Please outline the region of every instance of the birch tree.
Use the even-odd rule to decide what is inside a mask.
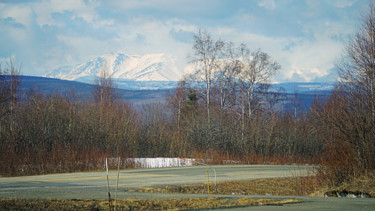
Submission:
[[[236,93],[235,93],[237,86],[236,78],[241,70],[241,63],[237,57],[235,48],[233,43],[227,43],[225,46],[223,56],[224,56],[219,63],[219,69],[215,73],[215,88],[218,92],[219,102],[221,111],[231,108],[235,105],[235,97]]]
[[[270,87],[270,78],[282,67],[267,54],[258,49],[257,51],[251,52],[245,44],[241,44],[238,50],[238,57],[241,63],[240,73],[238,75],[238,79],[237,81],[239,89],[239,96],[237,100],[240,110],[241,120],[242,140],[244,136],[246,116],[250,122],[255,111],[262,109],[262,103],[263,105]]]
[[[0,66],[0,117],[5,116],[3,115],[9,114],[9,129],[12,134],[14,130],[15,109],[18,98],[18,92],[21,86],[21,82],[20,71],[21,67],[17,67],[11,59],[10,61],[5,64],[5,66]]]
[[[207,32],[200,30],[193,38],[193,56],[190,57],[190,63],[195,64],[195,69],[194,73],[190,75],[192,81],[198,82],[199,91],[205,101],[207,114],[207,120],[209,126],[211,119],[210,113],[212,89],[212,84],[215,80],[215,73],[220,67],[219,62],[225,43],[220,40],[215,41]]]
[[[274,61],[267,53],[265,53],[258,49],[258,50],[254,52],[250,52],[250,51],[245,44],[241,44],[239,51],[241,59],[242,64],[241,70],[238,77],[238,84],[242,100],[241,105],[246,109],[248,118],[251,119],[253,114],[256,110],[261,108],[262,101],[261,96],[268,92],[270,87],[270,79],[281,67],[278,63]]]

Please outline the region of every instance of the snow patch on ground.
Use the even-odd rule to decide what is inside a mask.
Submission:
[[[155,168],[170,167],[189,166],[193,166],[195,163],[195,159],[183,158],[185,159],[179,158],[167,158],[159,157],[157,158],[128,158],[127,161],[130,162],[134,163],[134,167],[137,168]]]

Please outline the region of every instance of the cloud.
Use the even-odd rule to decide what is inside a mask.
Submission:
[[[261,0],[258,4],[259,7],[263,7],[269,10],[274,10],[276,8],[276,4],[274,0]]]
[[[8,17],[4,19],[0,19],[0,22],[5,25],[12,26],[10,27],[24,29],[25,27],[26,26],[21,23],[17,22],[14,18],[10,17]]]
[[[275,79],[278,81],[291,81],[295,80],[302,81],[313,81],[319,78],[322,79],[326,77],[330,77],[330,71],[333,67],[337,57],[340,56],[344,48],[344,41],[335,37],[347,35],[352,30],[345,23],[333,22],[317,24],[313,27],[309,26],[309,36],[300,36],[276,37],[244,31],[239,31],[238,29],[230,27],[223,27],[217,28],[211,31],[215,38],[222,38],[229,41],[235,41],[237,45],[241,42],[245,43],[253,50],[260,49],[268,54],[279,63],[281,64],[282,68]]]
[[[121,9],[123,11],[128,11],[132,12],[133,11],[148,11],[152,13],[158,13],[160,12],[168,14],[177,15],[182,15],[182,16],[186,15],[193,16],[198,14],[202,15],[203,14],[211,14],[215,12],[215,10],[220,9],[219,6],[221,5],[220,1],[212,1],[190,0],[189,1],[161,0],[156,1],[150,0],[125,0],[127,1],[119,0],[114,0],[107,3],[109,7]]]
[[[113,25],[115,20],[109,19],[101,19],[96,10],[96,8],[102,6],[98,2],[91,0],[87,1],[79,0],[67,0],[63,1],[57,0],[51,0],[49,1],[45,1],[38,3],[31,4],[31,6],[35,12],[37,17],[37,23],[42,27],[46,25],[54,26],[53,25],[59,26],[63,25],[61,23],[54,19],[53,14],[59,13],[62,14],[69,12],[72,20],[81,18],[81,19],[95,27],[99,27],[107,25]]]
[[[185,1],[163,0],[158,1],[144,0],[113,0],[109,1],[97,0],[72,0],[0,1],[0,27],[0,59],[13,55],[22,63],[26,74],[39,75],[64,65],[75,65],[100,55],[119,51],[129,54],[165,53],[174,55],[181,69],[186,64],[186,56],[192,52],[192,33],[196,33],[199,28],[207,30],[214,38],[239,43],[244,42],[252,49],[259,48],[268,53],[283,66],[277,80],[287,80],[299,78],[308,81],[326,76],[332,68],[336,57],[340,55],[347,36],[354,31],[356,22],[354,13],[365,4],[360,1],[343,0],[331,1],[316,0],[312,1],[286,0],[278,1],[268,0],[231,2],[222,0],[206,1],[197,0]]]
[[[32,12],[32,11],[29,7],[23,6],[15,5],[10,7],[3,6],[5,7],[0,8],[0,16],[1,18],[10,20],[14,23],[16,23],[20,24],[24,26],[28,26],[30,23]]]
[[[169,34],[174,40],[185,43],[189,43],[188,44],[192,43],[193,33],[189,31],[185,31],[180,29],[180,30],[177,31],[176,29],[172,28],[169,33]]]
[[[297,75],[305,80],[302,81],[312,81],[316,78],[321,78],[330,74],[330,70],[334,67],[334,63],[337,58],[341,53],[344,48],[344,44],[338,40],[332,39],[329,35],[330,33],[326,31],[315,31],[315,40],[300,40],[298,44],[295,44],[286,51],[284,49],[280,52],[279,50],[277,57],[280,57],[284,59],[282,63],[284,63],[283,68],[283,76],[284,80],[295,80]]]
[[[316,0],[307,0],[305,1],[307,5],[311,8],[316,9],[320,6],[321,6],[321,2]]]
[[[120,40],[124,43],[124,48],[128,49],[128,53],[140,54],[155,53],[168,53],[174,55],[178,60],[179,66],[181,67],[186,64],[185,58],[191,48],[191,43],[187,42],[187,40],[192,38],[190,29],[196,29],[190,25],[175,19],[168,21],[159,21],[146,18],[135,18],[130,21],[130,23],[119,25],[118,35]]]
[[[358,1],[356,0],[335,0],[334,2],[333,0],[333,4],[335,7],[342,8],[350,7],[356,2]]]

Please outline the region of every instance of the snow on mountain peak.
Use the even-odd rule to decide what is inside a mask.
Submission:
[[[108,54],[94,58],[84,63],[74,66],[66,66],[58,68],[44,75],[44,77],[57,78],[67,80],[72,80],[92,83],[96,77],[100,76],[101,69],[104,68],[113,79],[119,79],[139,81],[177,81],[181,79],[184,71],[177,68],[176,61],[171,55],[163,54],[132,55],[128,55],[121,53],[116,53],[114,54]]]

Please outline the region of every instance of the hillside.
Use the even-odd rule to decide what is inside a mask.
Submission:
[[[297,106],[301,109],[306,110],[313,103],[315,98],[324,101],[328,98],[333,87],[333,83],[300,83],[294,82],[292,83],[282,83],[273,85],[274,89],[282,88],[286,91],[285,99],[281,101],[279,108],[283,111],[293,109],[295,97],[295,91],[297,94]],[[124,80],[122,86],[134,87],[131,89],[125,89],[117,88],[117,92],[122,99],[127,101],[132,104],[137,105],[141,105],[146,103],[164,102],[166,98],[173,94],[173,89],[178,82],[165,82],[169,86],[163,86],[166,84],[154,82],[144,82],[128,81],[127,84]],[[42,92],[47,95],[53,94],[57,92],[65,95],[73,90],[77,96],[83,99],[86,99],[90,97],[92,89],[94,85],[80,82],[65,80],[51,78],[27,76],[22,76],[22,93],[33,88]],[[151,86],[155,87],[159,87],[159,89],[144,89]],[[117,87],[119,87],[117,83],[115,82]]]
[[[74,89],[75,94],[82,99],[88,99],[94,86],[95,85],[80,82],[51,78],[28,76],[22,76],[21,92],[25,93],[26,92],[33,88],[34,90],[42,92],[46,95],[50,95],[55,93],[68,94]],[[130,90],[117,88],[116,90],[121,98],[137,105],[144,103],[157,102],[164,101],[162,100],[174,93],[172,89],[145,90]]]

